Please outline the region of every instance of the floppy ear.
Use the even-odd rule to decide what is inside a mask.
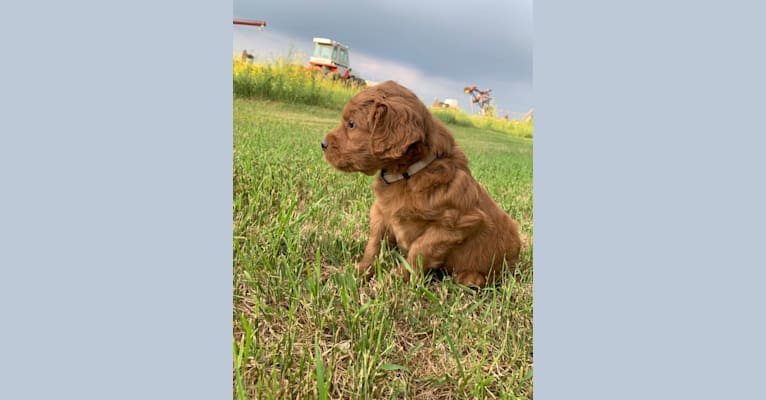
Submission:
[[[411,145],[425,139],[424,126],[424,118],[418,111],[397,99],[382,99],[375,102],[372,107],[369,118],[369,125],[371,129],[371,148],[373,154],[381,158],[396,159],[402,156]]]

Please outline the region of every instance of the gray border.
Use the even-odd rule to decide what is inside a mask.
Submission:
[[[232,138],[231,109],[232,5],[226,2],[192,3],[184,1],[109,3],[76,0],[68,2],[9,3],[1,6],[0,43],[3,52],[0,79],[0,168],[2,199],[0,210],[0,310],[2,329],[0,352],[0,398],[157,399],[218,399],[231,397],[231,144]]]
[[[764,398],[762,378],[765,347],[763,247],[765,219],[763,99],[766,92],[764,52],[764,6],[756,2],[639,1],[635,2],[540,0],[535,1],[535,92],[536,96],[535,167],[535,397],[541,399],[679,399]]]
[[[0,312],[2,319],[0,398],[228,398],[231,394],[230,164],[231,158],[230,4],[201,5],[145,1],[102,13],[90,2],[4,4],[0,36],[3,52],[0,131],[0,174],[3,192],[0,213]],[[762,6],[751,2],[727,2],[725,8],[693,2],[642,1],[634,3],[535,1],[537,123],[535,145],[535,360],[536,398],[755,398],[763,393],[759,381],[764,355],[762,246],[764,218],[762,113],[764,82]],[[120,54],[122,62],[113,62],[101,49]]]

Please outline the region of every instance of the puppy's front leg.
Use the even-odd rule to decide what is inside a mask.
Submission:
[[[358,273],[366,278],[372,277],[374,261],[380,252],[381,246],[381,242],[386,234],[386,225],[384,221],[383,216],[375,202],[370,209],[370,232],[368,240],[362,260],[357,265]]]

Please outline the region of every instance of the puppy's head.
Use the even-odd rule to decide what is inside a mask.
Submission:
[[[338,170],[349,172],[362,172],[370,176],[385,166],[406,161],[405,158],[416,156],[417,151],[412,150],[425,141],[428,118],[431,118],[429,111],[413,92],[392,81],[388,81],[368,88],[354,96],[344,108],[340,125],[328,134],[322,144],[325,159]]]

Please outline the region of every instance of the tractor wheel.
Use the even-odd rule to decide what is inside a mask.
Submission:
[[[349,79],[353,84],[357,86],[362,87],[366,86],[366,82],[362,79],[356,76],[354,76],[352,75]]]

